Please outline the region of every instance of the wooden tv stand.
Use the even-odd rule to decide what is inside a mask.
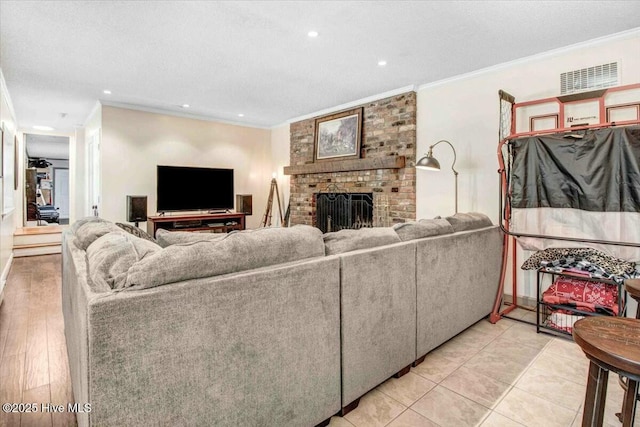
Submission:
[[[157,230],[161,228],[170,231],[199,231],[222,232],[226,233],[235,230],[245,230],[245,213],[211,213],[209,214],[191,214],[152,216],[147,217],[147,232],[154,237]]]

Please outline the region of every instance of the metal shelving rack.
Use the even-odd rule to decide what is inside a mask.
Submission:
[[[640,125],[640,101],[635,101],[618,105],[606,105],[605,98],[608,94],[640,89],[640,83],[631,84],[588,92],[516,103],[515,97],[502,90],[498,92],[499,98],[500,122],[498,132],[499,141],[497,150],[499,169],[499,197],[500,227],[503,232],[503,251],[499,288],[489,320],[494,324],[519,306],[517,300],[517,276],[518,264],[516,246],[516,237],[530,237],[579,242],[626,246],[640,247],[640,242],[628,242],[610,241],[529,234],[514,231],[510,229],[511,214],[509,184],[509,163],[508,146],[511,140],[518,137],[590,130],[618,126]],[[535,116],[530,116],[530,127],[533,127],[534,119],[543,119],[554,116],[556,127],[542,130],[531,130],[527,132],[516,132],[517,113],[521,108],[551,103],[557,104],[558,110],[555,115]],[[595,124],[565,126],[565,106],[593,100],[597,101],[599,113],[599,122]],[[620,107],[636,109],[636,120],[611,121],[610,110]],[[509,253],[511,256],[511,278],[513,303],[502,309],[503,296],[508,266]]]
[[[553,304],[547,303],[542,300],[543,291],[549,287],[547,286],[543,287],[543,280],[547,275],[551,275],[551,284],[553,284],[558,276],[571,278],[590,282],[603,283],[617,286],[618,290],[618,312],[617,316],[625,316],[626,312],[627,299],[627,295],[623,284],[608,279],[587,277],[564,272],[560,272],[549,270],[543,267],[537,271],[537,293],[536,316],[536,331],[572,338],[571,332],[559,329],[547,324],[548,315],[554,310],[563,310],[579,316],[607,316],[616,315],[598,311],[594,312],[585,311],[570,305],[562,304]]]

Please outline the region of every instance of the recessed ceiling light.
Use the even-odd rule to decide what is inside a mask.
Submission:
[[[309,31],[308,33],[308,37],[309,37],[313,38],[318,37],[319,33],[316,31]]]
[[[103,93],[109,95],[112,93],[110,90],[103,90]]]
[[[184,108],[188,108],[191,106],[188,104],[182,104],[181,107]]]
[[[54,129],[53,127],[40,125],[34,125],[33,128],[37,130],[46,131],[53,131]]]
[[[243,113],[239,113],[238,116],[239,117],[244,117],[244,114]]]
[[[387,65],[387,61],[383,60],[379,60],[381,61],[378,61],[378,66],[385,66]]]

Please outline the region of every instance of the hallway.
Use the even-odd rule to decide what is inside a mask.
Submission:
[[[5,295],[0,310],[0,401],[3,403],[38,402],[38,413],[10,413],[0,412],[0,426],[76,426],[75,415],[66,412],[67,404],[73,402],[66,350],[61,304],[61,255],[46,255],[14,259],[5,289]],[[41,413],[41,404],[49,402],[58,405],[64,405],[65,413]]]

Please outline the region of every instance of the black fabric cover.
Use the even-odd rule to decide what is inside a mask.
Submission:
[[[601,212],[640,212],[640,126],[610,128],[581,132],[582,140],[559,134],[525,137],[511,141],[513,159],[511,177],[511,200],[513,208],[537,208],[541,207],[570,208]]]

